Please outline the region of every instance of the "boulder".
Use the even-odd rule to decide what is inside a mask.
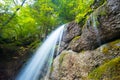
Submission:
[[[107,63],[104,64],[94,70],[89,74],[88,78],[91,80],[119,80],[120,78],[120,72],[119,74],[120,70],[120,57],[116,57],[118,58],[113,59]],[[97,75],[96,76],[96,74],[97,74]]]
[[[58,52],[60,52],[67,48],[70,41],[75,37],[81,35],[82,29],[81,25],[80,25],[74,21],[71,22],[67,24],[66,23],[65,29],[63,33],[63,37],[60,45],[60,51]]]
[[[63,40],[66,44],[67,43],[72,40],[75,36],[77,36],[81,34],[81,30],[82,30],[80,27],[80,25],[74,21],[73,21],[69,23],[68,23],[65,28],[65,31],[64,32],[62,42]]]
[[[109,78],[110,74],[111,74],[115,75],[114,78],[114,80],[119,80],[120,78],[118,75],[119,75],[119,70],[120,67],[118,66],[116,69],[117,71],[118,69],[118,73],[116,74],[115,74],[115,70],[113,74],[112,71],[109,72],[110,68],[109,71],[106,67],[104,70],[107,70],[109,73],[108,75],[107,71],[106,73],[99,73],[99,72],[104,71],[102,72],[106,72],[101,69],[101,67],[105,65],[109,65],[112,61],[112,63],[116,60],[112,60],[117,58],[118,61],[114,64],[112,65],[113,71],[116,68],[113,68],[113,67],[117,65],[115,64],[120,64],[120,40],[115,40],[117,41],[114,41],[110,43],[105,44],[98,48],[92,51],[83,51],[79,53],[75,52],[71,50],[63,51],[62,52],[60,55],[55,58],[52,66],[52,72],[51,70],[50,80],[107,80],[112,80]],[[97,75],[95,75],[98,73],[101,75],[100,77]],[[99,69],[100,67],[101,71],[97,70]],[[96,70],[98,71],[97,73]],[[97,76],[97,79],[96,78],[96,76]],[[109,66],[108,67],[109,69]],[[104,79],[103,78],[104,76]]]
[[[81,36],[80,38],[73,42],[71,41],[68,47],[68,49],[70,49],[74,51],[79,52],[83,50],[91,50],[95,49],[101,45],[103,44],[117,39],[120,38],[120,1],[118,0],[107,0],[103,5],[98,8],[90,15],[89,19],[88,19],[83,27]]]

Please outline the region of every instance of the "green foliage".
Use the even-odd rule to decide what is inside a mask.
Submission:
[[[75,21],[79,22],[83,19],[87,17],[85,16],[90,13],[92,10],[90,6],[93,4],[94,0],[56,0],[58,1],[53,0],[53,2],[56,6],[56,10],[58,11],[59,17],[63,22],[61,23],[68,22],[73,20],[77,20]]]
[[[85,18],[87,18],[87,14],[91,13],[92,11],[91,7],[89,7],[93,4],[94,0],[78,0],[81,2],[78,2],[78,6],[74,9],[74,12],[77,12],[77,14],[75,18],[76,21],[79,22]]]
[[[0,42],[8,42],[21,41],[26,40],[27,42],[27,39],[31,38],[35,40],[39,40],[38,39],[42,41],[52,30],[54,30],[57,26],[70,21],[76,20],[77,22],[81,21],[81,20],[86,18],[86,16],[91,10],[90,6],[93,2],[94,0],[58,0],[41,0],[33,1],[31,0],[31,3],[26,2],[21,8],[21,3],[16,2],[13,0],[2,0],[2,2],[0,2],[0,30],[1,28],[0,35]],[[15,16],[11,18],[11,19],[9,18],[15,13]],[[20,8],[20,10],[16,12],[15,11],[19,8]],[[7,24],[6,23],[9,19],[11,20]],[[2,25],[5,24],[5,26]]]

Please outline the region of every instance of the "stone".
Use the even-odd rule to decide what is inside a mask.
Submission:
[[[65,26],[65,29],[63,33],[63,36],[60,46],[59,54],[61,52],[68,47],[69,42],[75,37],[81,35],[81,31],[82,29],[80,25],[74,21],[73,21],[69,23]]]
[[[120,80],[120,57],[116,57],[118,58],[113,59],[110,61],[102,65],[94,70],[89,74],[88,78],[92,80]],[[96,74],[97,74],[97,75],[96,76]]]
[[[89,74],[93,74],[93,71],[105,64],[106,66],[106,63],[110,63],[108,62],[118,57],[120,57],[120,40],[118,40],[105,44],[98,48],[94,50],[90,51],[89,50],[87,51],[83,51],[79,53],[75,52],[71,50],[66,50],[62,51],[62,53],[54,59],[53,65],[53,69],[50,76],[50,80],[90,80],[89,75]],[[110,77],[106,75],[110,75],[106,73],[105,75],[104,73],[105,78],[106,78]],[[104,47],[106,47],[107,51],[107,52],[104,51]],[[91,79],[94,80],[98,80],[100,79],[93,78]],[[102,76],[100,77],[102,78]],[[120,78],[118,79],[119,80]],[[102,80],[104,79],[101,79]]]
[[[68,47],[70,47],[68,48],[74,51],[79,52],[83,50],[93,50],[100,46],[101,45],[106,43],[120,38],[120,4],[119,0],[109,0],[102,5],[102,6],[97,9],[92,13],[84,26],[82,30],[82,34],[80,35],[81,37],[75,41],[74,42],[74,43],[71,41]]]
[[[80,35],[81,33],[81,29],[79,24],[74,21],[69,23],[68,23],[65,28],[66,28],[64,32],[62,42],[63,40],[66,44],[67,43],[71,40],[76,36]]]

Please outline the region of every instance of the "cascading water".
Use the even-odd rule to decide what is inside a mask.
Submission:
[[[49,71],[48,69],[50,68],[53,58],[56,45],[58,41],[60,42],[63,31],[65,25],[63,25],[61,26],[53,32],[51,34],[45,41],[41,47],[39,47],[35,54],[33,56],[28,62],[25,67],[21,70],[20,74],[16,77],[16,80],[39,80],[41,75],[39,74],[42,74],[43,68],[47,68],[45,69]]]
[[[97,18],[98,17],[96,17],[93,15],[92,15],[93,27],[96,33],[96,34],[98,45],[101,45],[100,34],[99,36],[99,31],[97,27],[98,27],[97,24],[97,20],[98,22]]]
[[[98,21],[96,16],[92,14],[90,17],[90,20],[88,20],[88,26],[94,26],[92,27],[94,32],[95,32],[96,38],[97,41],[99,46],[101,45],[101,41],[99,31],[98,26],[99,28],[99,23],[96,22]]]

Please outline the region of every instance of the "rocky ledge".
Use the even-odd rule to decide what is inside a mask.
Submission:
[[[120,39],[106,44],[105,44],[98,48],[94,50],[90,51],[83,51],[79,53],[75,52],[71,50],[67,50],[62,51],[62,53],[54,59],[54,62],[51,71],[51,80],[119,80],[120,78],[120,47]]]

